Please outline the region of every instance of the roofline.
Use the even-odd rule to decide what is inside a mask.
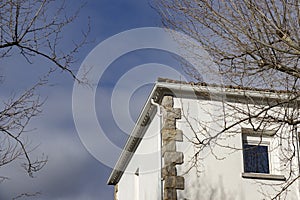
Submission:
[[[171,80],[167,79],[158,79],[153,88],[148,98],[127,141],[117,162],[114,168],[111,173],[107,182],[108,185],[116,185],[119,181],[129,163],[149,125],[152,119],[151,118],[156,111],[156,106],[151,104],[151,99],[155,99],[153,100],[159,104],[163,96],[168,94],[173,95],[179,97],[185,97],[191,98],[204,99],[216,101],[229,100],[233,98],[236,99],[246,99],[246,97],[250,97],[252,99],[259,99],[261,103],[265,99],[274,99],[272,100],[284,99],[288,97],[288,93],[281,91],[248,88],[228,86],[207,85],[206,83],[197,84]]]
[[[135,151],[137,147],[141,140],[142,134],[145,130],[140,130],[141,128],[146,127],[146,126],[149,121],[151,106],[151,100],[155,95],[157,93],[157,89],[158,85],[156,84],[155,84],[143,108],[131,133],[127,141],[117,162],[107,182],[108,185],[113,185],[117,184],[120,178],[125,170]]]

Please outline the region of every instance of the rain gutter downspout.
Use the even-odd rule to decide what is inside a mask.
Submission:
[[[159,118],[159,135],[160,133],[160,131],[162,127],[162,115],[160,107],[161,106],[152,99],[151,100],[151,104],[157,107],[157,114]],[[161,199],[163,199],[163,187],[162,183],[163,181],[161,176],[161,172],[160,174],[160,179],[161,183],[160,185],[161,195]],[[160,134],[158,138],[159,148],[160,146],[160,153],[162,150],[162,145],[161,136]],[[160,170],[162,170],[162,158],[161,154],[159,155],[160,161]]]

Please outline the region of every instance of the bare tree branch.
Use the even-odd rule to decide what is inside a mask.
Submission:
[[[0,60],[13,55],[22,57],[31,65],[36,58],[42,59],[50,64],[49,71],[38,83],[29,89],[7,98],[1,102],[0,113],[0,167],[11,163],[17,160],[21,160],[24,168],[31,177],[38,171],[44,167],[48,160],[47,156],[42,155],[36,158],[32,158],[31,152],[38,147],[31,145],[27,136],[29,131],[28,126],[31,120],[39,115],[44,101],[37,93],[38,89],[47,84],[48,77],[56,68],[66,72],[76,81],[81,83],[85,80],[79,80],[72,66],[76,61],[76,55],[82,46],[87,45],[87,38],[90,31],[90,26],[88,22],[84,30],[77,30],[81,35],[81,39],[77,41],[72,41],[69,49],[64,46],[66,38],[63,31],[72,24],[79,15],[79,12],[83,5],[78,8],[75,12],[69,12],[66,1],[42,0],[4,0],[0,2]],[[0,177],[1,182],[8,179],[4,176]],[[30,196],[30,194],[21,194],[18,198],[25,196]],[[0,74],[0,80],[3,81],[4,74]]]
[[[195,39],[200,44],[209,54],[218,70],[214,72],[223,78],[224,85],[229,85],[241,90],[254,89],[263,96],[266,89],[277,97],[277,101],[268,98],[254,99],[245,94],[243,101],[232,102],[225,97],[219,109],[222,113],[212,114],[207,111],[202,111],[211,115],[212,123],[217,124],[222,130],[213,130],[207,126],[208,122],[199,120],[195,123],[186,112],[185,120],[190,121],[189,126],[195,137],[189,140],[194,144],[195,154],[191,161],[195,168],[199,165],[201,151],[205,148],[211,148],[211,153],[220,159],[214,152],[213,144],[220,147],[238,151],[243,149],[230,145],[224,145],[221,141],[237,134],[237,128],[245,126],[252,127],[253,131],[263,130],[272,127],[281,143],[287,143],[288,148],[279,145],[275,147],[279,150],[284,167],[289,173],[289,177],[280,187],[275,196],[264,194],[271,199],[286,198],[286,191],[299,179],[299,163],[295,168],[299,145],[298,129],[299,125],[299,97],[300,93],[299,89],[300,67],[299,63],[300,51],[300,5],[298,0],[245,0],[241,1],[227,0],[152,0],[152,5],[161,16],[164,26],[181,32]],[[190,66],[186,65],[187,73],[198,80],[202,80],[201,75],[197,78],[197,66]],[[195,49],[187,44],[182,44],[178,38],[179,43],[187,49]],[[196,53],[190,52],[197,59],[201,59]],[[211,132],[216,132],[212,136]]]

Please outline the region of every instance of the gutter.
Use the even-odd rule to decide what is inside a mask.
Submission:
[[[160,170],[162,170],[163,169],[162,162],[163,161],[161,151],[162,153],[162,141],[161,132],[160,132],[162,128],[162,115],[160,107],[160,104],[156,103],[153,98],[152,100],[151,98],[151,104],[155,106],[156,106],[157,110],[157,114],[159,118],[159,133],[160,135],[158,137],[158,144],[159,148],[160,148],[158,152],[160,153],[159,158],[159,162]],[[159,173],[159,180],[161,180],[160,183],[159,187],[161,192],[160,195],[161,195],[159,199],[162,199],[163,195],[163,189],[162,185],[163,185],[162,173]]]

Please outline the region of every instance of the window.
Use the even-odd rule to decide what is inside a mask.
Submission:
[[[257,145],[249,144],[245,142],[243,142],[243,148],[244,168],[244,172],[249,173],[265,173],[269,174],[270,172],[269,163],[269,159],[268,146],[264,146],[259,144]]]
[[[260,131],[254,131],[250,129],[242,129],[243,147],[243,154],[244,172],[247,173],[255,173],[270,174],[270,157],[269,153],[270,151],[269,146],[270,148],[270,140],[271,136],[270,134],[266,134],[266,132]]]
[[[252,129],[248,129],[242,128],[242,136],[243,158],[243,163],[244,171],[242,174],[242,178],[259,179],[277,180],[284,181],[285,177],[282,175],[275,175],[276,171],[274,170],[276,167],[272,160],[276,159],[276,151],[272,150],[271,146],[271,142],[275,133],[272,131],[261,131],[263,130],[253,131]]]

